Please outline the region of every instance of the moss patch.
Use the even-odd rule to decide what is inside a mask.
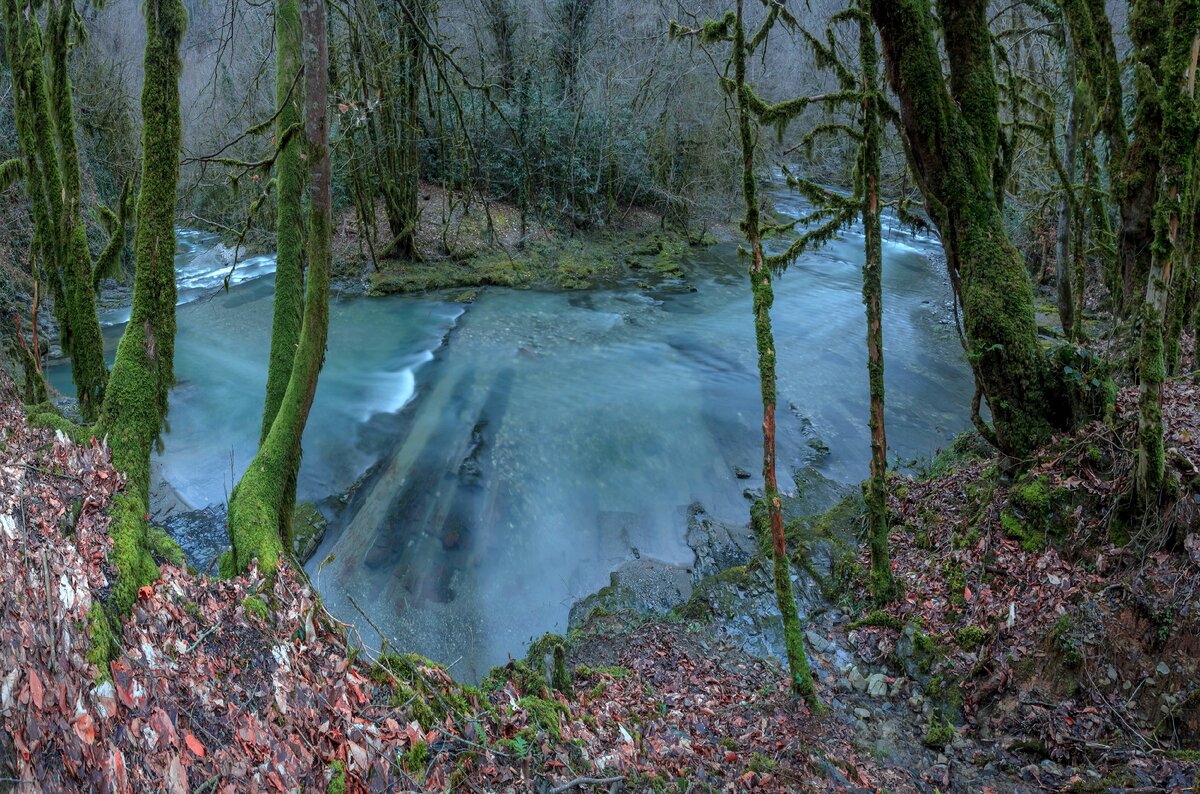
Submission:
[[[685,277],[681,262],[689,250],[686,241],[660,232],[647,237],[640,233],[603,233],[585,237],[532,242],[522,251],[487,250],[464,259],[421,262],[401,261],[382,263],[383,269],[369,276],[369,292],[373,295],[420,292],[445,289],[494,286],[575,290],[588,289],[640,274],[665,279],[679,279]],[[453,296],[455,301],[470,302],[476,298],[476,291],[469,290]]]
[[[560,718],[569,715],[566,707],[556,701],[534,696],[527,696],[519,699],[517,705],[528,713],[531,724],[544,731],[555,741],[561,741],[561,731]]]

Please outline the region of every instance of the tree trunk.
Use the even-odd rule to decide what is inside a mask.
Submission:
[[[869,425],[871,437],[870,477],[865,492],[867,510],[871,573],[871,591],[875,600],[882,603],[893,600],[898,594],[891,568],[888,544],[889,530],[887,499],[887,456],[882,315],[882,242],[880,197],[879,193],[881,136],[878,103],[884,101],[878,82],[879,58],[874,28],[870,21],[871,0],[859,0],[863,17],[858,20],[860,65],[862,77],[863,142],[860,152],[859,173],[865,243],[865,257],[863,269],[863,299],[866,310],[870,402]]]
[[[324,359],[328,331],[332,220],[331,171],[329,152],[328,85],[328,41],[324,0],[300,0],[305,80],[304,103],[304,133],[309,192],[307,228],[308,267],[302,327],[287,388],[266,439],[235,490],[229,506],[229,527],[233,550],[222,562],[222,573],[226,575],[246,571],[256,558],[262,571],[272,572],[291,543],[290,531],[294,494],[288,491],[300,463],[302,438]]]
[[[13,108],[35,227],[35,238],[51,289],[62,348],[72,358],[72,375],[84,420],[94,421],[101,407],[108,375],[103,356],[103,340],[95,306],[93,268],[80,210],[81,178],[76,140],[72,88],[67,69],[70,41],[71,9],[64,0],[52,3],[45,19],[50,45],[47,52],[41,27],[32,8],[19,5],[17,0],[5,0],[5,31],[8,59],[13,72],[14,92]]]
[[[793,691],[815,705],[816,697],[791,580],[791,564],[787,554],[781,502],[776,473],[776,395],[775,346],[770,317],[773,294],[771,274],[765,265],[761,239],[759,210],[754,165],[755,142],[751,127],[752,110],[747,106],[746,87],[747,44],[742,15],[743,0],[738,0],[733,43],[736,100],[742,159],[743,194],[745,205],[743,228],[751,248],[749,276],[753,297],[753,309],[763,410],[763,460],[764,496],[769,519],[772,542],[775,593],[784,628],[784,635]]]
[[[1073,87],[1066,125],[1062,167],[1064,183],[1059,201],[1056,235],[1056,264],[1057,304],[1064,336],[1074,338],[1076,320],[1072,257],[1072,220],[1077,224],[1083,224],[1082,212],[1074,195],[1075,164],[1079,138],[1079,99],[1075,84],[1074,59],[1068,42],[1067,51],[1067,81]]]
[[[1152,249],[1155,239],[1154,219],[1160,162],[1159,144],[1163,121],[1159,92],[1162,59],[1165,47],[1165,19],[1162,0],[1135,0],[1131,4],[1129,26],[1133,52],[1137,107],[1132,124],[1132,141],[1113,182],[1120,206],[1121,223],[1118,238],[1118,252],[1122,271],[1125,314],[1132,314],[1143,304],[1152,267]]]
[[[1200,52],[1200,0],[1170,0],[1166,5],[1167,41],[1160,68],[1164,78],[1161,87],[1162,134],[1159,140],[1162,154],[1161,183],[1154,214],[1155,219],[1152,263],[1141,312],[1141,338],[1138,361],[1139,393],[1139,424],[1134,496],[1136,504],[1147,507],[1156,503],[1165,473],[1164,446],[1161,407],[1162,385],[1165,378],[1164,343],[1163,337],[1166,304],[1174,271],[1179,268],[1189,241],[1180,236],[1181,223],[1186,223],[1183,209],[1192,207],[1193,171],[1197,157],[1197,110],[1194,98],[1198,59]]]
[[[135,240],[136,271],[131,316],[120,342],[97,426],[99,434],[108,434],[114,465],[128,475],[126,491],[116,500],[110,532],[115,541],[112,557],[120,573],[115,596],[117,611],[126,612],[136,597],[137,588],[157,577],[156,567],[146,548],[145,512],[149,501],[150,455],[167,413],[168,391],[174,381],[173,366],[176,291],[174,262],[175,248],[175,211],[181,141],[179,79],[182,68],[180,49],[188,18],[182,0],[148,0],[144,10],[146,33],[142,91],[143,155]]]
[[[288,141],[276,158],[277,249],[270,356],[259,446],[265,441],[283,398],[291,374],[294,355],[300,334],[304,300],[304,261],[303,166],[300,137],[294,128],[300,123],[303,89],[298,79],[301,69],[301,38],[298,0],[277,0],[275,18],[276,62],[276,104],[278,112],[275,128],[276,142]]]
[[[889,80],[900,99],[902,124],[914,171],[918,176],[929,214],[940,232],[950,274],[961,307],[968,352],[978,384],[992,412],[997,446],[1012,458],[1022,459],[1070,419],[1038,344],[1031,281],[1019,253],[1009,241],[994,191],[994,170],[998,149],[998,99],[985,0],[941,1],[939,8],[950,66],[950,92],[946,91],[930,0],[899,0],[871,6],[882,36]]]

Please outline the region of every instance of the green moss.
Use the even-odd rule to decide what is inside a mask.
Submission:
[[[1020,480],[1011,488],[1009,496],[1009,508],[1001,513],[1001,524],[1006,534],[1020,541],[1023,548],[1028,551],[1041,551],[1046,547],[1050,535],[1061,531],[1061,522],[1058,517],[1059,492],[1051,489],[1046,476],[1037,476]]]
[[[247,614],[251,615],[264,622],[269,619],[270,611],[266,603],[260,597],[251,595],[247,597],[241,602]]]
[[[331,773],[329,783],[327,787],[327,794],[346,794],[347,790],[347,778],[345,766],[343,762],[339,760],[334,760],[329,767]]]
[[[965,605],[965,592],[966,582],[965,573],[959,564],[956,563],[952,564],[948,564],[946,571],[946,580],[950,603],[955,606],[960,608]]]
[[[429,759],[429,747],[423,740],[418,740],[406,750],[402,758],[402,766],[407,773],[415,778],[419,784],[423,779],[426,765]]]
[[[117,640],[112,631],[107,616],[99,602],[93,602],[88,613],[88,634],[90,643],[86,655],[87,660],[98,669],[100,678],[108,678],[108,663],[117,656]]]
[[[561,728],[560,719],[569,715],[567,709],[561,704],[556,701],[534,696],[526,696],[519,699],[517,705],[528,713],[530,722],[545,732],[556,742],[561,740]]]
[[[553,688],[558,691],[569,695],[571,691],[571,678],[570,673],[567,667],[565,650],[562,644],[555,644],[553,651],[553,660],[552,683]]]
[[[185,565],[185,555],[179,544],[168,534],[163,529],[148,525],[146,538],[147,550],[157,562],[170,564],[181,567]]]
[[[526,695],[544,696],[548,691],[545,673],[543,669],[532,669],[529,664],[521,660],[515,660],[506,665],[494,667],[483,680],[484,690],[497,691],[502,688],[505,682],[511,681],[519,693]]]
[[[987,632],[984,628],[977,626],[968,626],[960,629],[956,634],[956,638],[959,645],[964,651],[971,652],[983,644],[987,637]]]
[[[601,675],[608,676],[618,679],[625,679],[632,673],[628,668],[621,666],[605,666],[591,667],[584,665],[580,665],[575,668],[575,674],[577,677],[588,678]]]
[[[954,726],[948,721],[935,713],[930,716],[926,729],[926,733],[923,741],[928,746],[934,748],[943,748],[953,740],[956,734]]]
[[[294,356],[299,340],[304,308],[304,215],[302,205],[305,167],[302,157],[300,136],[294,134],[294,128],[300,123],[302,92],[295,90],[297,75],[301,68],[301,38],[299,0],[278,0],[275,5],[276,107],[275,141],[282,145],[275,162],[276,222],[276,264],[271,341],[263,415],[259,443],[264,443],[281,404],[290,378]]]
[[[774,770],[776,766],[775,760],[758,752],[754,752],[749,761],[748,768],[752,771],[758,773],[768,773]]]
[[[324,515],[316,505],[311,502],[301,502],[294,507],[292,522],[292,533],[293,537],[292,550],[299,562],[304,563],[308,561],[327,531],[328,521]]]
[[[407,709],[423,728],[430,729],[446,718],[450,713],[461,714],[471,713],[474,709],[471,698],[478,704],[488,708],[486,699],[480,691],[470,687],[455,687],[445,691],[435,691],[420,672],[421,668],[433,669],[437,666],[429,660],[417,654],[399,654],[384,652],[377,660],[370,674],[372,680],[392,688],[390,702],[393,707]]]
[[[881,627],[888,628],[899,631],[903,629],[903,622],[897,618],[885,612],[876,610],[870,613],[864,617],[851,623],[848,628],[854,629],[866,626]]]
[[[114,542],[109,557],[110,562],[117,570],[117,577],[111,597],[116,614],[125,615],[136,600],[139,588],[155,581],[159,575],[158,568],[149,552],[148,528],[145,518],[145,509],[141,501],[129,493],[121,492],[115,494],[110,509],[111,522],[109,532]]]

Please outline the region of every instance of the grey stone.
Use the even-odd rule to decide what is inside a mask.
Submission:
[[[806,630],[806,638],[809,645],[813,650],[819,653],[826,651],[832,643],[814,631],[812,630]]]
[[[885,675],[879,673],[871,674],[867,679],[867,693],[873,697],[886,697],[888,693],[888,686]]]
[[[866,691],[868,688],[868,679],[864,677],[857,667],[853,667],[850,671],[848,678],[849,683],[858,691]]]

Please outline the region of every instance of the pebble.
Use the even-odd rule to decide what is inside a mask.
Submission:
[[[871,716],[871,712],[864,708],[859,707],[854,709],[855,715],[861,719],[867,719]]]
[[[1170,666],[1164,661],[1160,661],[1155,669],[1158,675],[1162,676],[1169,675],[1170,671]]]

